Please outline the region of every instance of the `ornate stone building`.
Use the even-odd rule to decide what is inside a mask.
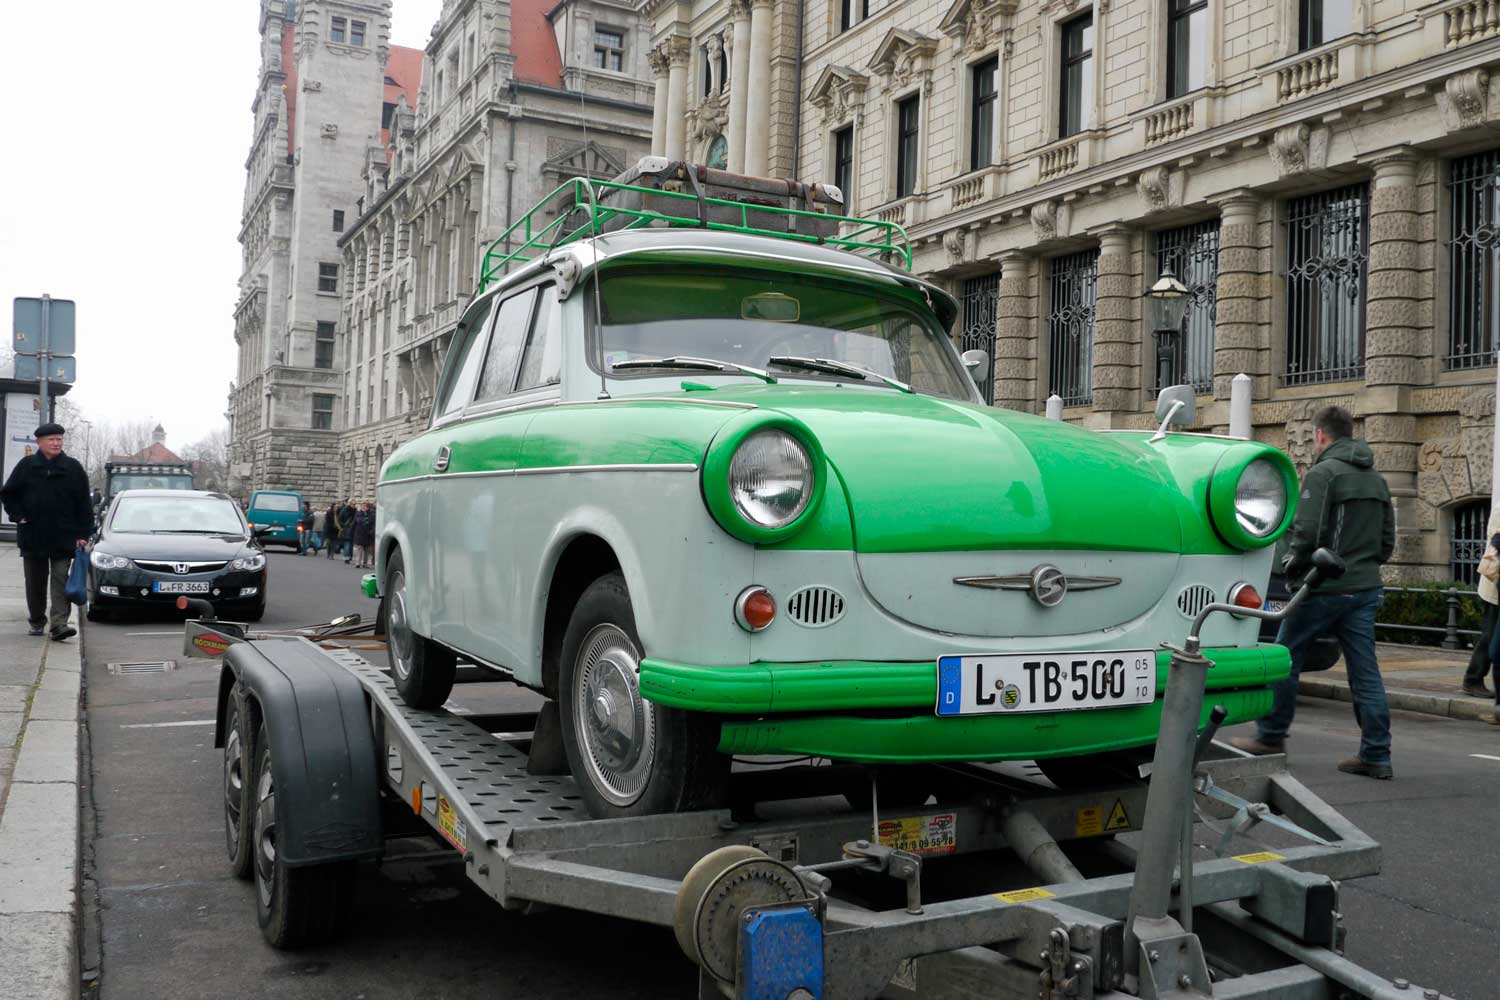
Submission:
[[[1039,412],[1053,393],[1063,399],[1065,419],[1100,428],[1147,426],[1159,381],[1195,383],[1203,428],[1226,429],[1231,378],[1242,371],[1254,379],[1254,436],[1284,446],[1304,469],[1311,458],[1308,416],[1326,401],[1351,407],[1398,499],[1399,534],[1393,579],[1471,577],[1489,503],[1496,350],[1500,326],[1500,23],[1483,0],[1062,0],[1022,4],[1009,0],[760,0],[756,3],[645,0],[656,30],[656,148],[748,167],[762,126],[769,173],[838,182],[855,213],[902,223],[915,243],[917,270],[949,286],[965,303],[959,338],[997,359],[989,392],[996,404]],[[1183,328],[1160,336],[1147,328],[1140,296],[1167,266],[1190,286],[1194,302]]]
[[[349,229],[339,240],[345,282],[338,336],[343,375],[335,426],[341,429],[337,486],[343,495],[372,496],[379,467],[392,449],[424,429],[449,339],[463,308],[472,296],[484,249],[546,194],[571,177],[612,178],[649,151],[653,93],[647,66],[649,32],[632,4],[612,0],[448,0],[427,46],[416,105],[400,102],[392,118],[388,146],[366,151],[361,196]]]
[[[260,487],[297,489],[319,504],[332,498],[337,479],[337,425],[332,421],[345,387],[335,337],[341,291],[348,281],[336,242],[355,216],[367,150],[383,148],[385,127],[400,102],[414,103],[422,52],[389,45],[390,0],[262,0],[260,5],[261,67],[253,109],[254,122],[240,232],[244,260],[233,329],[239,352],[237,373],[229,397],[231,489],[243,494]]]

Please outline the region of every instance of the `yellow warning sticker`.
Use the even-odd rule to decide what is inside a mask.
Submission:
[[[1110,811],[1104,827],[1107,832],[1121,831],[1131,829],[1132,825],[1121,799],[1117,799]]]
[[[1051,898],[1055,898],[1055,894],[1043,888],[1036,887],[992,894],[994,898],[1006,903],[1018,903]]]
[[[1259,864],[1276,861],[1285,860],[1285,856],[1269,851],[1262,851],[1236,856],[1232,859],[1248,865]]]
[[[879,843],[884,846],[920,855],[936,855],[956,852],[956,813],[944,813],[932,815],[880,820],[878,833]]]
[[[462,819],[458,816],[445,796],[439,795],[437,806],[437,822],[440,833],[452,844],[461,851],[467,851],[466,842],[466,826]]]
[[[1078,809],[1076,814],[1075,829],[1075,836],[1080,837],[1101,835],[1104,831],[1104,810],[1102,806],[1093,806]]]

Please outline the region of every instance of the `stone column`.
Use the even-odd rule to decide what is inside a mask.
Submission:
[[[1032,256],[1020,250],[1007,250],[998,255],[1001,268],[994,364],[995,381],[994,396],[995,405],[1027,412],[1037,412],[1039,399],[1036,369],[1036,352],[1037,338],[1035,268]]]
[[[687,37],[675,36],[665,44],[669,61],[668,96],[666,107],[665,156],[670,160],[680,160],[684,158],[686,146],[686,113],[688,98],[687,70],[691,45]]]
[[[1119,415],[1139,409],[1140,372],[1139,301],[1141,291],[1133,260],[1133,230],[1117,222],[1092,231],[1100,240],[1095,296],[1094,335],[1092,354],[1092,408],[1096,416],[1088,422],[1091,426],[1117,426]]]
[[[764,176],[768,167],[771,83],[770,76],[772,48],[771,27],[774,0],[752,0],[749,53],[749,84],[746,99],[746,146],[744,173],[753,176]]]
[[[1269,344],[1262,341],[1261,304],[1268,290],[1264,284],[1263,249],[1259,224],[1262,197],[1247,189],[1236,189],[1211,200],[1219,206],[1221,213],[1216,294],[1216,319],[1214,353],[1214,397],[1225,401],[1230,397],[1232,377],[1242,372],[1255,379],[1253,397],[1264,398],[1269,395]]]
[[[660,48],[655,48],[650,51],[648,58],[654,81],[654,94],[651,151],[652,155],[665,155],[669,86],[668,78],[669,70],[669,63],[664,51]]]
[[[732,0],[733,19],[732,32],[726,41],[730,62],[730,81],[728,135],[728,169],[737,173],[745,173],[746,113],[748,100],[751,40],[751,15],[746,0]]]

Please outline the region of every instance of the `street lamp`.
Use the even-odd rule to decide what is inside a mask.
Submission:
[[[1146,293],[1148,312],[1155,338],[1156,352],[1157,386],[1158,392],[1174,383],[1181,368],[1182,340],[1182,327],[1191,296],[1187,288],[1168,267]]]

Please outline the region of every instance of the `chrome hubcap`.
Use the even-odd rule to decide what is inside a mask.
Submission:
[[[411,630],[405,605],[405,586],[404,573],[397,571],[390,576],[388,583],[389,588],[387,620],[387,636],[392,670],[402,681],[406,680],[412,672],[415,638]]]
[[[255,881],[262,906],[270,907],[276,856],[276,831],[274,785],[268,756],[264,761],[262,771],[257,786],[254,830],[255,844]]]
[[[238,713],[231,709],[227,722],[228,735],[226,740],[224,754],[224,782],[226,831],[230,855],[238,852],[240,836],[241,802],[244,780],[242,756],[242,744],[238,729]]]
[[[576,667],[573,700],[576,724],[588,778],[606,800],[617,806],[628,806],[640,797],[651,775],[656,745],[656,729],[653,705],[641,697],[639,689],[639,654],[630,638],[616,625],[606,624],[593,628],[581,646]]]

